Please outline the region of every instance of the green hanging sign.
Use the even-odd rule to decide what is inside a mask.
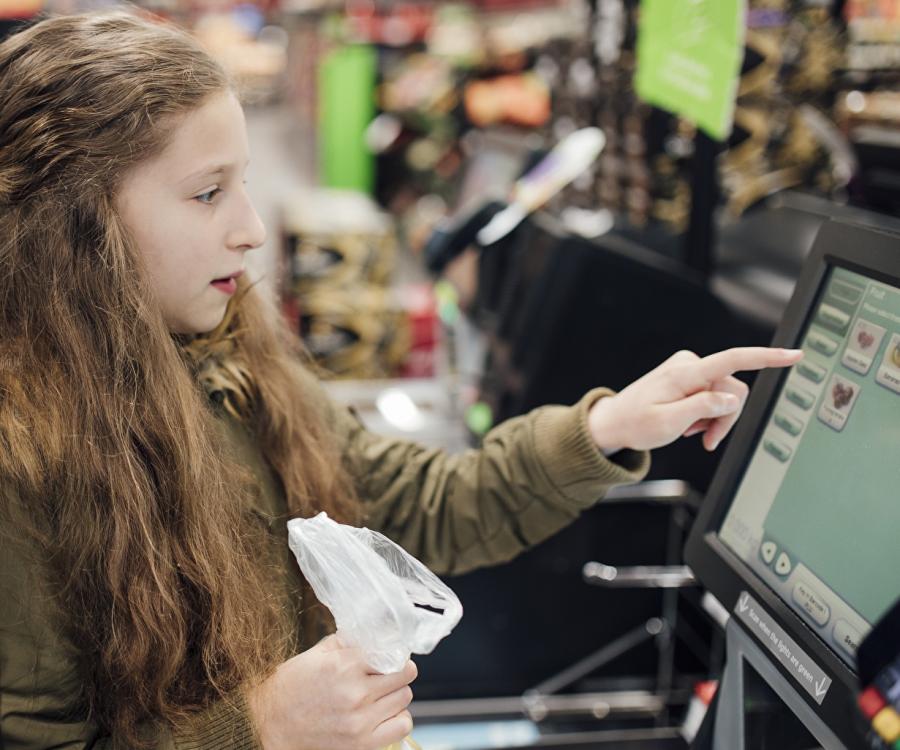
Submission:
[[[642,100],[689,119],[713,138],[724,140],[730,134],[741,63],[743,58],[746,0],[641,0],[637,48],[636,90]]]
[[[319,100],[319,175],[322,186],[354,190],[371,194],[374,187],[374,157],[365,142],[365,132],[375,115],[375,96],[377,53],[373,47],[365,45],[348,45],[334,48],[323,58],[318,72]]]

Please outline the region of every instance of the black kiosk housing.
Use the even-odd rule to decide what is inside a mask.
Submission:
[[[855,225],[833,220],[822,227],[774,339],[773,346],[804,349],[815,366],[815,354],[809,347],[822,315],[829,314],[845,324],[823,300],[838,274],[857,274],[873,283],[864,286],[857,314],[849,314],[844,337],[833,336],[839,347],[833,354],[830,370],[816,366],[822,373],[820,387],[804,419],[784,415],[783,405],[798,368],[761,372],[711,485],[687,543],[686,560],[704,586],[722,603],[731,616],[726,631],[728,646],[725,674],[719,688],[717,722],[725,724],[713,746],[737,750],[754,747],[740,713],[746,710],[744,671],[748,665],[772,687],[787,708],[823,747],[866,747],[854,707],[859,680],[851,648],[842,649],[837,637],[845,637],[847,645],[865,634],[837,621],[834,610],[849,611],[851,606],[827,586],[808,585],[796,579],[805,571],[789,553],[779,576],[775,571],[779,545],[766,540],[764,527],[748,531],[743,556],[723,540],[723,526],[755,459],[756,477],[783,462],[786,483],[792,460],[799,459],[802,439],[814,428],[832,442],[853,416],[840,413],[848,407],[854,384],[860,401],[866,393],[878,399],[879,421],[860,422],[855,426],[881,424],[869,445],[887,441],[897,459],[879,473],[893,477],[889,486],[878,488],[883,496],[883,524],[891,525],[900,541],[900,389],[892,403],[887,397],[893,390],[883,382],[885,368],[892,368],[900,349],[900,321],[863,304],[871,289],[884,288],[900,297],[900,222],[885,221],[876,226]],[[846,528],[845,562],[849,567],[864,556],[869,567],[874,559],[885,560],[881,575],[870,582],[892,601],[900,594],[900,568],[893,566],[898,554],[892,550],[873,552],[873,540],[859,537],[858,528]],[[846,364],[852,336],[874,348],[866,382]],[[820,468],[826,477],[847,481],[842,474],[855,471],[848,455]],[[822,513],[856,500],[835,490],[834,497],[820,497]],[[772,439],[773,424],[800,431],[794,438]],[[878,346],[866,331],[885,328]],[[871,625],[882,615],[870,613],[862,618]],[[827,409],[837,416],[828,433]],[[863,311],[879,326],[860,321]],[[763,477],[762,483],[774,488],[776,481]],[[760,564],[748,550],[759,549]],[[753,457],[766,450],[765,461]],[[723,712],[722,701],[733,704]],[[763,563],[773,562],[770,573]]]

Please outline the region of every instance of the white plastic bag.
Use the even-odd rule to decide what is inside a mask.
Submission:
[[[323,512],[310,519],[295,519],[288,522],[289,545],[320,602],[327,606],[335,619],[338,637],[344,645],[361,648],[368,664],[374,671],[385,674],[400,671],[412,653],[427,654],[455,627],[462,615],[462,606],[455,594],[421,563],[383,535],[368,529],[338,524]]]

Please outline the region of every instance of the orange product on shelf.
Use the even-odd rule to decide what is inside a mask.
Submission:
[[[548,122],[551,112],[550,93],[545,84],[535,76],[530,74],[500,76],[494,79],[470,82],[465,88],[464,99],[467,117],[479,128],[498,123],[507,123],[529,127],[538,127]]]

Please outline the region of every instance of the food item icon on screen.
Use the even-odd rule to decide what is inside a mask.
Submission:
[[[857,337],[857,342],[862,350],[865,351],[872,347],[875,342],[875,337],[869,332],[865,330],[859,330]]]
[[[860,396],[861,388],[859,384],[845,378],[835,375],[831,380],[823,399],[817,415],[819,420],[836,431],[841,432],[845,427],[855,403]]]
[[[900,331],[892,334],[891,338],[885,350],[881,365],[876,374],[876,382],[894,392],[900,394]]]
[[[853,386],[847,385],[837,380],[832,387],[832,396],[834,408],[840,410],[846,407],[852,401],[855,390]]]
[[[873,357],[880,346],[886,332],[884,328],[864,319],[858,319],[852,330],[848,344],[841,360],[844,366],[860,375],[867,375],[873,363]]]

